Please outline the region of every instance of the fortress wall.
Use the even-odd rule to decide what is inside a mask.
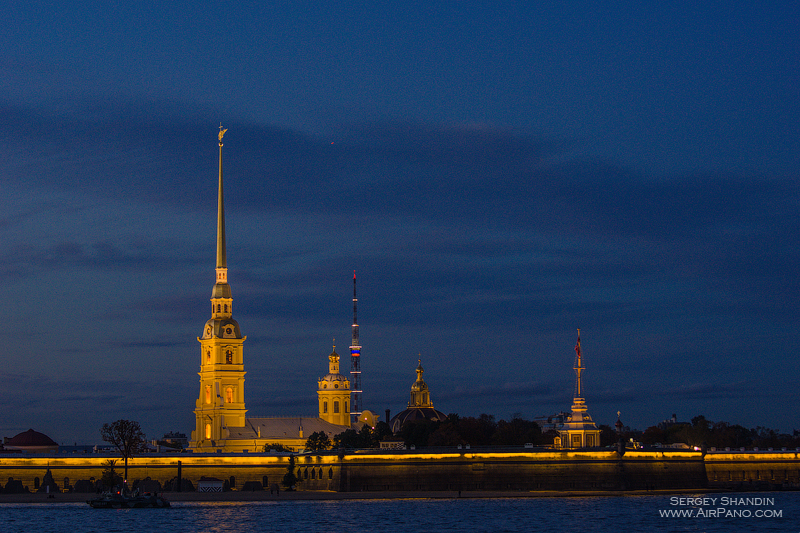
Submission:
[[[628,451],[621,457],[613,450],[587,451],[524,451],[495,453],[472,450],[456,450],[444,453],[424,453],[412,450],[383,452],[375,450],[346,453],[326,452],[295,456],[296,475],[300,478],[297,489],[342,491],[477,490],[653,490],[717,488],[739,490],[800,489],[800,452],[710,452],[705,455],[692,451]],[[280,483],[289,465],[289,456],[269,454],[166,454],[135,457],[129,460],[129,481],[149,477],[163,484],[176,477],[180,460],[182,477],[196,485],[201,476],[229,480],[233,475],[236,488],[241,489],[246,481]],[[42,456],[16,455],[0,456],[0,484],[4,486],[9,477],[20,480],[33,491],[35,477],[42,481],[48,466],[58,486],[63,487],[65,476],[73,486],[77,480],[101,477],[105,461],[117,459],[116,470],[122,476],[124,463],[118,457],[102,455],[70,455]]]
[[[501,490],[634,490],[705,487],[705,473],[701,453],[665,453],[656,458],[653,453],[619,457],[615,451],[572,451],[513,453],[397,454],[375,455],[359,454],[342,458],[340,491],[411,490]]]
[[[197,455],[172,455],[167,456],[151,455],[130,458],[128,464],[128,479],[130,483],[138,479],[150,478],[164,484],[178,475],[178,461],[181,461],[181,477],[189,480],[196,486],[201,477],[213,477],[228,481],[232,475],[235,479],[236,487],[241,488],[246,481],[254,481],[263,482],[263,477],[267,477],[268,483],[280,483],[287,470],[290,459],[286,456],[271,456],[262,454],[250,456],[239,454],[235,456]],[[116,460],[115,470],[120,476],[124,476],[124,461],[117,456],[99,456],[95,455],[77,456],[41,456],[22,455],[10,457],[0,457],[0,485],[4,486],[10,477],[22,481],[23,485],[34,491],[34,478],[38,477],[41,484],[48,467],[57,485],[63,490],[65,477],[69,478],[69,483],[73,485],[79,480],[100,479],[107,460]]]
[[[737,452],[708,452],[705,457],[705,464],[710,488],[716,488],[738,490],[767,490],[800,489],[800,453],[796,452],[753,451]]]

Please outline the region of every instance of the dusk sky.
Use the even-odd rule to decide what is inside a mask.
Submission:
[[[148,437],[192,430],[199,387],[199,342],[214,281],[218,127],[223,124],[228,266],[236,317],[244,334],[245,398],[249,416],[317,415],[316,387],[334,342],[348,372],[353,272],[357,271],[364,407],[380,415],[405,409],[420,355],[435,407],[448,414],[538,417],[569,409],[573,398],[576,329],[581,328],[585,398],[595,422],[613,425],[620,410],[624,424],[643,429],[675,414],[682,421],[697,416],[790,432],[800,427],[797,409],[800,243],[800,9],[796,2],[702,2],[698,5],[502,2],[404,2],[381,8],[367,2],[12,2],[0,38],[1,237],[5,341],[0,344],[0,438],[33,428],[62,443],[97,443],[101,424],[123,418],[138,420]]]

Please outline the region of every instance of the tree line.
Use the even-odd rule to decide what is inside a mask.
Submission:
[[[406,447],[449,446],[467,445],[476,446],[518,446],[528,444],[536,446],[551,446],[559,432],[552,429],[543,431],[537,422],[523,418],[521,414],[516,413],[508,420],[496,421],[494,416],[485,413],[475,417],[463,417],[451,412],[444,421],[419,420],[406,422],[397,434],[393,434],[387,422],[379,422],[374,429],[364,425],[359,431],[349,429],[335,436],[331,439],[323,432],[312,434],[306,442],[306,451],[313,451],[344,448],[379,448],[381,441],[391,437],[402,440]],[[624,426],[618,436],[616,428],[603,424],[597,426],[600,431],[600,446],[613,446],[621,439],[627,442],[632,440],[647,446],[683,443],[691,446],[725,448],[758,447],[762,449],[771,448],[775,449],[800,447],[800,431],[794,430],[792,434],[784,433],[762,426],[749,429],[737,424],[709,421],[702,414],[691,419],[691,423],[676,423],[666,427],[652,426],[643,431]]]

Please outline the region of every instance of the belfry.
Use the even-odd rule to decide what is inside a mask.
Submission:
[[[215,283],[212,289],[211,302],[211,317],[206,323],[198,340],[200,344],[200,388],[195,410],[196,425],[191,438],[191,447],[198,451],[223,448],[229,435],[228,427],[245,427],[245,420],[243,346],[246,337],[242,336],[239,325],[232,315],[232,293],[228,281],[225,232],[223,182],[222,139],[227,130],[220,127],[219,138],[219,164]]]
[[[340,373],[340,356],[336,353],[335,346],[329,357],[329,373],[318,380],[319,418],[329,423],[341,426],[349,426],[351,413],[349,405],[351,393],[349,380]]]

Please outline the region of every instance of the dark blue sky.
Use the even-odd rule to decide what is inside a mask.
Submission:
[[[642,429],[674,414],[791,431],[800,427],[795,408],[798,379],[792,339],[798,324],[800,116],[798,8],[794,3],[706,3],[694,7],[630,6],[624,11],[603,2],[531,7],[529,2],[414,2],[382,8],[360,4],[137,2],[132,4],[11,2],[0,44],[0,140],[3,146],[0,272],[6,283],[0,437],[33,427],[61,442],[95,442],[102,422],[137,418],[149,436],[192,429],[199,365],[197,336],[206,319],[214,274],[217,126],[224,124],[229,276],[245,342],[246,400],[250,415],[313,415],[316,408],[316,378],[325,373],[333,337],[340,355],[348,355],[352,270],[358,270],[365,407],[380,413],[404,409],[420,352],[436,408],[448,413],[535,417],[570,408],[576,327],[582,330],[587,402],[596,422],[613,424],[618,410],[626,423]]]

